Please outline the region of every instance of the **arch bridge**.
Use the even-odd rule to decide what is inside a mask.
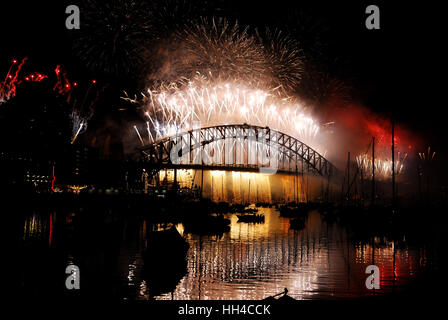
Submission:
[[[147,168],[154,172],[166,168],[180,168],[243,171],[257,171],[263,173],[307,173],[329,177],[337,173],[337,169],[326,159],[315,150],[292,136],[269,128],[245,124],[234,124],[230,125],[221,125],[194,129],[182,132],[175,135],[157,140],[137,149],[143,157]]]

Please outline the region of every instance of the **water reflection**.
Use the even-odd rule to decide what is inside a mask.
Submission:
[[[260,299],[280,292],[287,286],[290,296],[300,299],[359,297],[373,293],[365,288],[365,269],[370,263],[378,265],[381,272],[381,290],[376,290],[375,294],[381,294],[395,290],[408,282],[416,271],[424,267],[422,260],[417,258],[421,250],[406,248],[396,248],[393,242],[368,244],[351,243],[347,232],[338,225],[327,225],[316,211],[310,214],[304,230],[294,231],[289,229],[289,219],[279,217],[278,211],[267,208],[263,209],[266,219],[265,224],[253,224],[237,223],[236,216],[228,216],[231,220],[231,231],[220,238],[186,234],[187,239],[191,246],[188,256],[188,273],[172,294],[159,296],[160,299]]]
[[[260,208],[261,213],[265,215],[265,223],[239,223],[236,215],[225,215],[231,222],[230,231],[219,235],[203,235],[186,232],[182,223],[176,225],[177,230],[183,235],[189,244],[185,269],[178,273],[155,277],[145,271],[150,263],[144,259],[144,251],[147,247],[148,233],[166,227],[152,224],[145,218],[131,215],[119,215],[111,219],[109,214],[93,218],[92,212],[59,212],[56,220],[56,213],[34,213],[24,219],[23,240],[25,245],[40,243],[36,250],[42,250],[44,244],[48,260],[36,261],[44,266],[57,260],[63,274],[65,265],[72,263],[79,265],[81,269],[83,289],[92,293],[117,297],[121,299],[261,299],[280,292],[286,287],[290,296],[297,299],[350,298],[388,293],[401,290],[413,279],[428,267],[428,252],[424,245],[407,245],[406,241],[391,241],[379,237],[363,241],[353,241],[349,231],[337,223],[327,224],[317,212],[310,212],[304,229],[298,231],[290,230],[289,219],[280,217],[278,212],[272,208]],[[369,264],[377,264],[381,273],[380,289],[373,292],[366,289],[365,284],[366,277],[365,270]],[[158,292],[154,287],[162,282],[166,284]],[[27,283],[25,278],[23,285],[26,289],[33,282]],[[39,252],[33,252],[34,256],[38,257]]]
[[[37,240],[41,240],[48,237],[48,241],[51,246],[51,240],[53,233],[53,223],[55,214],[51,214],[47,216],[34,213],[33,215],[25,217],[23,232],[23,240],[30,240],[34,239]]]

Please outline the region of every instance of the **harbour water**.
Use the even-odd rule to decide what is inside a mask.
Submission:
[[[71,212],[34,212],[24,216],[22,237],[20,246],[21,276],[20,289],[23,294],[72,295],[64,287],[65,267],[71,263],[80,267],[81,295],[122,300],[177,299],[197,300],[218,299],[261,299],[278,293],[287,288],[290,296],[296,299],[350,299],[378,295],[384,295],[406,291],[421,275],[438,267],[439,257],[431,239],[408,240],[405,235],[400,239],[389,240],[385,237],[359,238],[354,236],[353,232],[338,222],[330,223],[325,221],[317,211],[310,212],[303,230],[290,230],[289,218],[280,217],[279,212],[273,208],[259,208],[259,213],[266,215],[264,223],[239,223],[236,214],[225,214],[231,220],[230,231],[219,234],[200,234],[186,233],[183,223],[176,223],[175,227],[189,244],[186,269],[172,275],[164,275],[164,288],[153,288],[154,275],[149,277],[144,271],[145,263],[157,263],[157,261],[145,261],[142,254],[148,244],[147,236],[150,231],[160,229],[167,226],[152,223],[143,215],[123,215],[109,210],[100,215],[84,210],[75,210]],[[380,272],[380,290],[367,290],[365,283],[367,278],[366,267],[372,264],[378,265]],[[28,273],[31,267],[36,271],[32,274]]]

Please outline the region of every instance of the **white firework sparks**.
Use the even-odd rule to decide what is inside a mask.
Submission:
[[[145,96],[145,115],[149,142],[191,129],[199,123],[201,127],[230,124],[248,124],[266,127],[286,133],[308,144],[313,144],[320,129],[320,125],[300,102],[294,102],[289,99],[278,97],[275,92],[248,88],[240,84],[228,82],[211,85],[200,81],[190,81],[181,88],[174,84],[163,86],[156,90],[149,90]],[[125,100],[136,102],[136,100],[124,96]]]
[[[383,180],[388,179],[392,177],[392,161],[390,160],[378,158],[379,159],[375,159],[375,177],[379,179],[379,180]],[[365,154],[356,157],[358,167],[362,169],[368,176],[372,171],[372,159]],[[404,167],[404,163],[407,157],[406,152],[404,155],[398,152],[398,160],[395,160],[395,174],[399,175],[403,174]]]

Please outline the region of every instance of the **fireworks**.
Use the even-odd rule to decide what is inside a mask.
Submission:
[[[302,78],[303,68],[304,67],[302,51],[298,42],[292,39],[287,35],[279,30],[272,31],[268,29],[263,33],[258,33],[258,40],[263,46],[263,52],[266,58],[267,68],[270,73],[270,86],[281,88],[284,92],[292,92],[296,90]]]
[[[316,146],[316,138],[320,130],[320,126],[310,113],[309,109],[295,93],[300,82],[303,69],[302,54],[298,43],[279,30],[272,31],[268,29],[251,34],[250,29],[220,18],[201,18],[200,21],[185,24],[175,32],[171,53],[159,69],[149,76],[155,84],[143,95],[143,101],[127,96],[122,99],[143,104],[149,143],[164,137],[199,126],[203,127],[225,124],[247,124],[266,127],[286,133],[319,150],[320,146]],[[137,127],[134,127],[141,144],[145,141],[140,134]]]
[[[290,135],[309,145],[322,154],[326,154],[326,148],[322,145],[323,136],[320,125],[311,114],[309,105],[298,94],[305,68],[303,52],[298,42],[282,31],[266,29],[259,30],[241,26],[224,18],[188,19],[157,30],[164,35],[148,48],[153,53],[147,63],[151,72],[145,78],[150,81],[150,89],[144,93],[143,100],[127,95],[122,99],[141,104],[144,111],[145,127],[136,125],[132,131],[139,140],[139,144],[151,143],[161,138],[173,135],[181,131],[192,129],[198,123],[202,127],[226,124],[248,124],[271,128]],[[166,18],[166,12],[160,10],[150,14],[150,22],[154,27]],[[142,46],[149,43],[142,41]],[[182,14],[181,10],[174,15]]]
[[[141,136],[136,126],[134,124],[134,128],[137,134],[142,145],[143,146],[145,145]]]
[[[248,86],[260,88],[277,88],[276,92],[289,96],[294,94],[300,82],[303,69],[303,59],[299,44],[287,35],[278,30],[272,31],[268,29],[251,33],[249,27],[242,27],[237,23],[221,18],[207,19],[203,18],[198,21],[192,22],[179,26],[172,36],[157,50],[157,55],[152,61],[154,72],[149,75],[149,79],[154,82],[164,81],[169,82],[178,82],[185,78],[194,78],[197,74],[206,75],[208,79],[218,82],[232,81],[236,79]]]
[[[16,95],[17,86],[20,82],[19,77],[19,73],[27,58],[25,57],[19,65],[17,60],[13,60],[11,65],[9,69],[3,82],[0,83],[0,104],[4,103]]]
[[[175,84],[162,86],[155,90],[149,90],[144,100],[146,123],[149,142],[168,136],[174,135],[178,132],[191,129],[199,124],[202,127],[226,124],[241,124],[246,123],[271,128],[291,135],[306,143],[313,142],[319,131],[320,126],[307,111],[306,107],[297,102],[293,102],[287,99],[279,99],[275,93],[262,90],[249,88],[234,82],[227,82],[214,84],[202,79],[196,79],[189,82],[184,87],[180,88]],[[125,96],[123,99],[136,102],[136,100]],[[144,143],[139,134],[140,142]]]
[[[85,131],[87,128],[87,119],[83,119],[76,110],[73,110],[71,116],[73,124],[72,129],[73,130],[71,144],[73,144],[81,132],[81,130]]]
[[[375,177],[379,179],[379,180],[383,180],[388,179],[392,177],[392,161],[385,159],[375,159]],[[356,157],[357,164],[359,168],[361,168],[364,172],[368,174],[372,172],[372,159],[365,154],[364,155],[360,155]],[[407,154],[402,154],[398,151],[398,160],[395,160],[395,174],[400,176],[403,172],[404,167],[404,163],[407,157]]]
[[[95,0],[86,0],[83,5],[82,28],[73,34],[75,37],[73,43],[77,54],[87,67],[93,70],[115,75],[127,74],[135,70],[141,56],[140,52],[145,46],[146,41],[150,38],[152,29],[149,9],[144,1],[133,1],[121,0],[106,2]]]
[[[84,125],[84,122],[80,122],[79,127],[74,136],[71,142],[71,144],[73,144],[78,136],[80,132]]]
[[[61,73],[60,65],[57,65],[55,70],[56,78],[57,76],[56,82],[52,90],[57,92],[61,95],[67,94],[71,90],[72,86],[67,78],[65,71]]]
[[[96,87],[97,82],[94,78],[88,85],[81,86],[77,81],[70,82],[65,71],[62,71],[59,65],[57,65],[55,70],[56,78],[56,82],[53,88],[59,95],[63,96],[67,95],[66,101],[72,107],[72,112],[70,116],[72,120],[72,135],[71,144],[74,143],[79,135],[86,131],[88,122],[94,114],[94,105],[99,98],[100,93],[103,89],[92,91],[94,87]]]
[[[96,80],[92,80],[87,87],[83,89],[76,81],[70,82],[65,71],[62,71],[59,65],[57,65],[55,70],[56,78],[56,82],[53,88],[59,95],[63,96],[67,95],[66,101],[72,107],[72,112],[70,116],[72,120],[72,135],[71,144],[74,143],[79,135],[86,131],[88,122],[93,115],[94,111],[93,107],[94,103],[98,100],[100,91],[92,94],[92,89],[96,84]]]
[[[420,159],[422,163],[426,164],[432,162],[436,154],[436,152],[431,152],[431,147],[429,146],[426,152],[419,152],[418,154]]]
[[[41,82],[43,80],[48,78],[48,76],[41,73],[36,72],[31,74],[30,74],[25,77],[25,81],[30,82]]]
[[[80,134],[86,131],[88,122],[92,117],[94,113],[94,105],[97,101],[103,88],[99,90],[92,91],[94,86],[97,84],[96,80],[92,80],[82,96],[82,99],[78,99],[75,97],[69,96],[68,101],[72,106],[72,114],[71,116],[73,125],[72,128],[72,137],[71,144],[73,144],[77,138],[79,134]],[[72,86],[77,87],[78,85],[75,81]],[[80,93],[82,90],[80,87]]]
[[[73,144],[79,135],[86,131],[88,121],[93,115],[94,111],[93,107],[104,87],[97,90],[92,89],[96,86],[97,80],[92,80],[84,89],[76,82],[70,82],[65,71],[64,72],[58,64],[54,70],[56,77],[53,89],[59,96],[64,96],[67,103],[71,106],[72,112],[70,116],[72,120],[72,134],[71,143]],[[4,81],[0,83],[0,104],[7,101],[16,95],[17,86],[23,82],[36,83],[49,78],[47,75],[40,72],[35,72],[29,73],[25,76],[19,78],[19,73],[27,58],[24,58],[19,64],[17,60],[13,60]],[[75,91],[73,90],[79,88]]]
[[[183,76],[188,77],[192,77],[198,71],[204,74],[212,75],[216,80],[223,81],[227,81],[236,77],[242,80],[253,82],[255,80],[265,82],[267,77],[270,77],[267,60],[263,54],[263,50],[262,46],[258,45],[256,38],[248,34],[247,28],[242,28],[237,24],[231,24],[226,20],[222,19],[214,20],[216,19],[208,20],[204,19],[199,23],[195,23],[187,26],[180,32],[176,36],[183,41],[186,49],[186,59],[182,58],[181,71]]]

